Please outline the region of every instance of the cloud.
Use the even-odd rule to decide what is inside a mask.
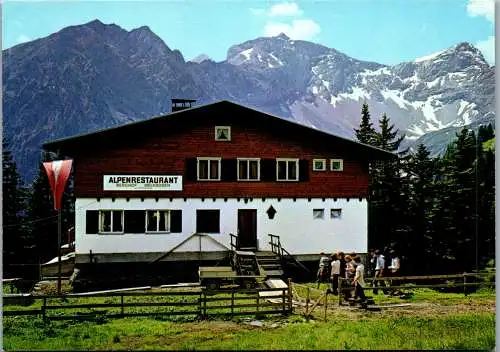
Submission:
[[[281,33],[285,33],[289,38],[297,40],[309,40],[315,37],[321,31],[320,27],[317,23],[312,20],[308,19],[301,19],[299,20],[293,20],[291,24],[283,23],[271,22],[267,23],[265,27],[264,32],[266,36],[275,36]]]
[[[277,16],[289,17],[300,16],[303,12],[296,3],[283,2],[283,3],[276,4],[272,6],[271,7],[268,12],[268,16],[271,17],[279,17]]]
[[[257,8],[251,8],[249,9],[252,14],[258,16],[262,15],[266,13],[266,10],[265,9]]]
[[[299,40],[309,40],[315,37],[321,30],[320,26],[314,20],[306,18],[297,19],[296,17],[301,17],[304,12],[295,2],[280,2],[282,3],[277,3],[265,9],[259,8],[250,8],[251,13],[258,16],[264,16],[268,18],[263,31],[265,36],[275,36],[284,33],[292,39]],[[277,20],[276,17],[290,17],[286,21],[285,19]]]
[[[22,34],[18,36],[16,40],[18,44],[26,42],[33,40],[32,39],[26,35]]]
[[[474,17],[479,16],[483,16],[491,22],[494,22],[494,12],[495,0],[469,0],[467,7],[467,12],[469,16]]]
[[[479,41],[476,43],[476,47],[482,52],[485,59],[490,65],[494,65],[495,63],[495,37],[493,36],[488,36],[490,37],[486,40]]]

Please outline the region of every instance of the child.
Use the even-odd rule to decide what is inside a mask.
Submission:
[[[366,301],[366,296],[365,296],[363,288],[367,286],[364,280],[364,266],[361,262],[361,261],[360,257],[356,256],[354,259],[357,265],[354,279],[355,291],[355,298],[360,298],[363,302]]]
[[[332,259],[331,268],[331,274],[332,292],[334,295],[338,295],[338,281],[340,274],[340,266],[341,264],[337,254],[333,254],[331,258]]]

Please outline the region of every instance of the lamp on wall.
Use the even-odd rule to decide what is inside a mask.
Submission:
[[[266,212],[268,215],[269,219],[274,219],[274,217],[277,212],[273,206],[271,205]]]

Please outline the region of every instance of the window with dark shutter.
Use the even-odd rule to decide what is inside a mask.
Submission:
[[[98,234],[99,232],[99,211],[93,210],[89,210],[87,211],[86,212],[86,234]]]
[[[141,210],[134,210],[132,211],[125,211],[124,218],[124,233],[145,233],[145,211]]]
[[[174,233],[178,233],[182,232],[182,210],[171,210],[171,217],[170,232]]]
[[[299,181],[309,181],[309,171],[310,173],[309,166],[309,161],[307,160],[300,160],[299,163]]]
[[[235,159],[222,159],[221,176],[221,180],[224,181],[236,181],[237,177],[237,160]]]
[[[197,162],[196,158],[187,158],[185,161],[185,175],[186,181],[196,181],[197,179]]]
[[[196,227],[196,231],[200,233],[220,233],[220,210],[197,210]]]
[[[260,180],[265,182],[269,182],[276,181],[276,160],[274,159],[261,159],[260,162]]]

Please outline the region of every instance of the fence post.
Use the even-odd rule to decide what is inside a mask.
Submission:
[[[343,281],[339,275],[338,280],[338,292],[339,302],[339,306],[343,305],[342,304],[342,292],[343,294],[342,287],[342,281]]]
[[[233,288],[232,287],[231,294],[231,315],[233,318],[234,314],[234,293],[235,289]]]
[[[288,297],[289,313],[291,313],[293,308],[292,303],[292,281],[290,277],[288,280]]]
[[[466,273],[464,273],[463,278],[463,291],[465,296],[467,296],[466,286],[466,282],[467,278]]]
[[[124,296],[125,295],[121,294],[121,315],[124,316]]]
[[[286,291],[283,287],[282,294],[282,299],[283,311],[283,315],[287,314],[286,313]]]
[[[206,293],[204,292],[203,294],[204,298],[203,303],[204,301],[204,313],[203,315],[205,319],[207,315],[207,304]]]
[[[43,298],[42,309],[42,318],[44,322],[46,319],[46,297]]]
[[[328,295],[329,294],[325,293],[325,302],[324,317],[325,323],[327,320],[327,309],[328,299]]]
[[[198,317],[201,317],[203,312],[202,311],[202,292],[200,292],[200,295],[198,299]]]
[[[307,290],[306,299],[306,313],[305,311],[306,316],[308,315],[309,303],[310,292],[310,288],[308,286]]]

